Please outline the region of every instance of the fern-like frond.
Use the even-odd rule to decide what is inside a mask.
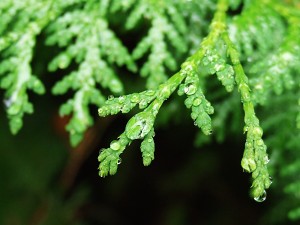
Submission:
[[[89,104],[96,104],[98,107],[106,100],[99,87],[107,89],[113,94],[118,95],[124,92],[122,83],[115,72],[114,66],[121,66],[126,65],[129,70],[136,71],[136,66],[126,48],[114,33],[108,26],[108,23],[105,17],[106,13],[103,9],[107,9],[105,1],[98,2],[94,1],[90,1],[85,4],[83,9],[76,9],[70,12],[66,12],[47,28],[51,34],[47,40],[47,45],[52,45],[57,44],[61,47],[66,47],[66,49],[53,59],[49,66],[49,71],[63,70],[68,68],[72,63],[76,64],[77,70],[72,68],[73,71],[68,74],[53,87],[53,94],[65,94],[70,88],[75,92],[74,97],[61,106],[60,115],[68,115],[72,113],[72,117],[66,129],[70,132],[71,144],[76,145],[82,140],[83,135],[87,128],[91,126],[93,122],[88,109]]]

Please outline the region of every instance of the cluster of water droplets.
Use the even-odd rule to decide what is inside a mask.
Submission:
[[[199,79],[196,73],[192,72],[192,76],[187,78],[185,81],[185,83],[180,85],[178,91],[178,95],[181,95],[180,96],[185,94],[187,97],[185,101],[184,102],[187,108],[191,108],[192,112],[191,113],[191,117],[194,121],[194,125],[197,126],[202,129],[203,132],[207,135],[212,134],[211,119],[209,115],[213,113],[215,111],[214,110],[211,104],[206,99],[199,86]]]
[[[210,74],[217,74],[218,78],[225,87],[228,92],[232,91],[234,87],[234,71],[232,66],[226,63],[226,60],[215,50],[207,50],[202,61],[202,65],[204,70],[205,70]]]
[[[139,93],[135,93],[124,96],[121,96],[116,98],[112,95],[108,97],[107,101],[105,103],[98,111],[99,115],[104,117],[104,116],[117,114],[117,113],[121,112],[123,113],[127,113],[132,110],[132,108],[138,105],[140,109],[142,109],[148,106],[153,100],[156,96],[156,92],[153,90],[150,90]]]

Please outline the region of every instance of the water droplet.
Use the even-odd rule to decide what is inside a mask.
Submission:
[[[222,64],[215,64],[214,66],[214,70],[218,72],[219,71],[224,69],[224,65]]]
[[[148,104],[146,100],[142,100],[141,102],[140,100],[139,107],[141,109],[142,109],[146,107],[147,107]]]
[[[130,99],[131,102],[134,103],[138,103],[140,100],[140,96],[137,94],[133,94]]]
[[[12,105],[13,101],[12,102],[11,98],[7,98],[9,99],[4,99],[3,102],[5,107],[8,108]]]
[[[255,127],[255,129],[254,127],[252,131],[254,136],[257,137],[261,138],[263,134],[263,132],[262,128],[258,127]]]
[[[199,106],[201,103],[201,99],[199,98],[195,98],[193,102],[193,106]]]
[[[117,162],[118,166],[119,165],[122,163],[122,159],[120,157]]]
[[[125,102],[125,98],[126,97],[122,96],[118,98],[118,102],[120,103],[124,103]]]
[[[254,198],[255,201],[258,202],[262,202],[266,200],[267,194],[265,190],[264,190],[263,194],[260,196]]]
[[[154,123],[154,118],[151,114],[151,112],[141,112],[130,119],[127,124],[125,129],[126,135],[130,140],[140,139],[146,136],[152,128]]]
[[[124,105],[121,110],[122,113],[127,113],[131,110],[129,106],[128,105]]]
[[[114,96],[113,95],[109,95],[108,98],[108,100],[113,100],[114,98]]]
[[[106,116],[106,111],[104,107],[103,107],[99,109],[98,108],[98,112],[99,116]]]
[[[242,93],[242,102],[247,102],[251,101],[251,97],[249,92],[247,91],[248,92],[245,91],[243,92]]]
[[[155,94],[155,91],[151,90],[149,90],[145,93],[147,96],[151,96]]]
[[[171,93],[170,88],[168,88],[167,86],[165,87],[161,90],[161,96],[166,99],[167,98],[169,97]]]
[[[196,120],[198,116],[198,113],[194,112],[191,113],[191,118],[194,120]]]
[[[185,85],[184,92],[188,95],[193,95],[197,90],[197,88],[195,84],[190,84],[186,86]]]
[[[268,164],[270,160],[269,160],[268,156],[265,156],[264,159],[264,164]]]
[[[113,141],[112,143],[111,141],[110,147],[112,150],[116,150],[116,151],[120,149],[121,146],[119,142],[117,141]]]
[[[273,183],[273,178],[271,176],[269,177],[270,185]]]

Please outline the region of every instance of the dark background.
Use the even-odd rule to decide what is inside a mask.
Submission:
[[[103,178],[98,177],[98,163],[97,159],[100,148],[109,146],[110,141],[117,137],[123,130],[128,119],[124,116],[117,116],[105,118],[96,118],[96,125],[89,130],[83,142],[75,150],[69,147],[67,133],[63,130],[68,118],[61,118],[56,114],[61,100],[48,94],[40,97],[32,96],[35,106],[35,114],[31,116],[25,116],[24,127],[18,135],[12,136],[9,131],[3,109],[0,113],[1,131],[0,152],[0,212],[1,224],[7,225],[28,224],[105,224],[109,225],[120,224],[158,225],[197,224],[226,224],[231,225],[246,224],[268,224],[267,220],[268,210],[275,199],[270,192],[266,201],[262,203],[255,202],[248,193],[251,184],[249,174],[243,172],[239,164],[243,153],[244,135],[229,138],[227,142],[221,144],[214,142],[199,148],[193,147],[197,130],[190,119],[179,123],[171,121],[168,126],[156,129],[155,143],[156,143],[155,159],[149,167],[143,167],[138,141],[132,143],[122,156],[122,162],[116,175]]]

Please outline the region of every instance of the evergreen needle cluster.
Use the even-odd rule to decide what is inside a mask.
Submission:
[[[154,138],[155,123],[167,101],[175,101],[179,108],[185,105],[190,111],[190,117],[203,134],[199,134],[196,141],[200,146],[211,139],[212,133],[219,142],[233,134],[245,133],[245,148],[241,163],[243,170],[252,174],[252,196],[257,201],[263,201],[266,197],[266,191],[272,183],[271,176],[281,181],[278,192],[286,201],[290,201],[287,213],[291,219],[300,219],[300,183],[299,178],[300,162],[300,5],[298,1],[260,0],[206,0],[202,1],[190,0],[126,0],[122,1],[100,0],[1,0],[0,8],[0,86],[4,91],[4,103],[12,134],[18,133],[23,124],[22,120],[25,113],[31,114],[34,110],[27,91],[39,94],[45,94],[45,88],[40,74],[33,74],[32,61],[36,54],[35,47],[41,40],[46,45],[58,49],[48,64],[48,70],[53,73],[58,72],[63,75],[52,88],[53,95],[62,95],[73,93],[60,109],[60,116],[70,115],[71,119],[66,127],[70,134],[71,145],[75,146],[83,139],[85,131],[92,126],[95,118],[91,117],[90,105],[95,105],[99,108],[98,113],[102,117],[119,113],[131,113],[131,117],[120,136],[111,142],[109,147],[101,150],[98,159],[100,163],[98,174],[102,177],[116,173],[121,160],[120,156],[132,141],[141,139],[141,149],[144,166],[148,166],[154,158],[155,147]],[[141,77],[145,82],[144,91],[127,90],[126,75],[130,73]],[[124,44],[132,33],[139,34],[134,41],[134,48]],[[137,106],[141,110],[134,115],[131,110]],[[173,98],[177,93],[183,103]]]

